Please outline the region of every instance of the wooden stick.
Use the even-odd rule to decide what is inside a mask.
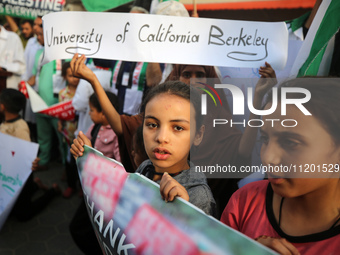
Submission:
[[[193,15],[191,15],[196,17],[197,15],[197,5],[196,0],[193,0]]]

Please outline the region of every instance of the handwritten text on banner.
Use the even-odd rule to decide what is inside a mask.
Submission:
[[[31,173],[31,168],[33,160],[36,158],[38,151],[38,144],[26,141],[0,132],[0,231],[17,199],[27,179]]]
[[[287,59],[288,33],[284,22],[263,22],[224,20],[200,18],[191,18],[157,15],[121,13],[58,12],[43,16],[45,48],[45,63],[58,58],[64,59],[71,58],[74,53],[84,54],[88,57],[131,61],[169,63],[207,65],[239,67],[258,67],[267,61],[276,69],[283,69]]]

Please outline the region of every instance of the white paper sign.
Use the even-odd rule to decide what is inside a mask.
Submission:
[[[243,21],[197,18],[143,14],[121,13],[60,12],[47,14],[43,18],[45,49],[45,63],[55,59],[64,59],[71,58],[74,53],[84,54],[88,57],[129,61],[207,65],[238,67],[258,67],[267,61],[277,70],[283,69],[286,63],[288,46],[288,32],[284,22],[265,22]]]
[[[38,152],[38,144],[26,141],[15,137],[0,133],[0,229],[1,229],[15,202],[31,172],[32,163],[36,157]]]

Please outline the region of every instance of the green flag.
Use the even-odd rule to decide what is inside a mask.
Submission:
[[[92,12],[100,12],[109,10],[134,1],[128,0],[95,0],[97,1],[91,0],[82,0],[82,2],[86,10]]]
[[[10,1],[0,0],[0,15],[5,15],[22,18],[27,19],[34,19],[38,16],[43,16],[51,12],[57,12],[61,11],[65,1],[61,0],[57,0],[43,1],[39,0],[21,1]]]
[[[338,31],[340,26],[340,17],[339,13],[340,9],[340,1],[334,0],[330,2],[318,28],[310,48],[309,54],[305,61],[299,70],[297,77],[306,76],[311,76],[318,75],[319,71],[320,65],[326,58],[325,52],[328,45],[330,41],[335,35]],[[329,57],[327,61],[332,61]]]

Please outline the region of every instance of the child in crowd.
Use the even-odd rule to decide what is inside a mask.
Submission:
[[[47,188],[38,177],[34,178],[32,173],[28,178],[13,208],[12,213],[14,215],[21,221],[27,221],[42,210],[52,199],[56,195],[60,193],[60,190],[57,184],[53,184],[51,188]],[[19,112],[26,106],[26,98],[22,93],[14,89],[3,89],[0,95],[0,111],[4,116],[5,121],[0,126],[0,132],[28,141],[30,141],[30,134],[28,124],[20,117]],[[43,194],[37,198],[35,195],[38,190],[44,190]],[[34,161],[38,161],[38,157],[37,159]],[[33,196],[35,197],[33,201]]]
[[[302,78],[286,82],[282,87],[302,88],[311,92],[311,99],[307,102],[299,105],[287,105],[285,117],[281,113],[281,102],[279,102],[277,108],[272,114],[264,116],[264,120],[276,120],[275,125],[268,121],[261,128],[261,139],[263,143],[261,150],[261,159],[264,166],[281,167],[291,167],[292,172],[277,171],[268,172],[268,179],[248,184],[233,194],[221,217],[221,221],[235,229],[282,254],[336,254],[340,249],[340,181],[339,177],[340,149],[340,106],[339,102],[340,92],[340,82],[329,79],[315,79]],[[289,93],[289,98],[295,100],[301,100],[302,93]],[[298,125],[286,122],[285,126],[278,123],[285,119],[295,120]],[[272,105],[271,96],[263,109],[269,109]],[[307,115],[301,111],[303,106],[311,115]],[[290,124],[294,127],[284,127]],[[282,99],[279,94],[278,99]]]
[[[150,159],[144,162],[138,167],[137,171],[160,184],[160,191],[162,196],[165,201],[171,201],[177,196],[181,197],[195,205],[208,214],[214,215],[216,206],[210,189],[207,184],[205,175],[199,172],[195,172],[194,167],[188,160],[189,152],[192,145],[199,145],[203,137],[204,130],[204,126],[201,126],[200,109],[200,98],[195,89],[181,82],[173,81],[156,86],[151,89],[145,98],[142,105],[143,113],[143,134],[145,149]],[[98,97],[106,97],[100,88],[100,84],[91,70],[84,65],[85,56],[80,57],[76,54],[71,62],[72,72],[76,75],[89,81],[92,85]],[[71,146],[71,152],[75,157],[82,156],[83,148],[85,144],[89,145],[89,141],[81,132],[78,137]]]
[[[79,83],[79,78],[74,77],[71,70],[70,66],[70,62],[65,62],[62,66],[62,70],[61,74],[63,78],[66,82],[66,87],[59,91],[59,102],[63,102],[71,100],[74,96],[76,90]],[[64,154],[68,156],[65,160],[65,170],[68,187],[66,189],[63,193],[63,198],[69,198],[73,194],[76,188],[77,180],[76,166],[75,161],[73,157],[71,157],[69,153]],[[59,119],[58,126],[58,131],[62,133],[66,142],[64,145],[68,147],[67,151],[69,151],[69,147],[74,138],[74,134],[77,128],[77,120],[63,121]]]
[[[95,94],[92,94],[89,99],[89,107],[90,109],[89,114],[94,124],[92,124],[86,134],[87,138],[90,139],[92,144],[94,148],[100,151],[107,157],[112,158],[120,162],[119,145],[117,136],[112,129],[107,120],[103,112],[97,97]],[[117,96],[111,92],[106,92],[107,97],[116,110],[118,111],[119,105]]]
[[[181,197],[195,205],[206,213],[212,215],[216,213],[215,203],[210,189],[207,184],[206,178],[203,173],[195,171],[194,166],[188,159],[190,149],[192,145],[198,146],[203,139],[204,129],[200,112],[200,98],[195,88],[189,86],[179,81],[171,81],[159,85],[150,90],[145,99],[141,107],[144,111],[143,132],[144,146],[149,159],[143,162],[136,171],[157,182],[160,183],[160,190],[162,197],[165,201],[172,201],[176,196]]]
[[[0,112],[4,118],[4,122],[0,126],[0,132],[28,141],[30,141],[30,133],[29,128],[26,122],[22,118],[18,113],[25,107],[24,103],[26,103],[26,99],[24,95],[20,92],[14,89],[3,89],[0,95]]]

